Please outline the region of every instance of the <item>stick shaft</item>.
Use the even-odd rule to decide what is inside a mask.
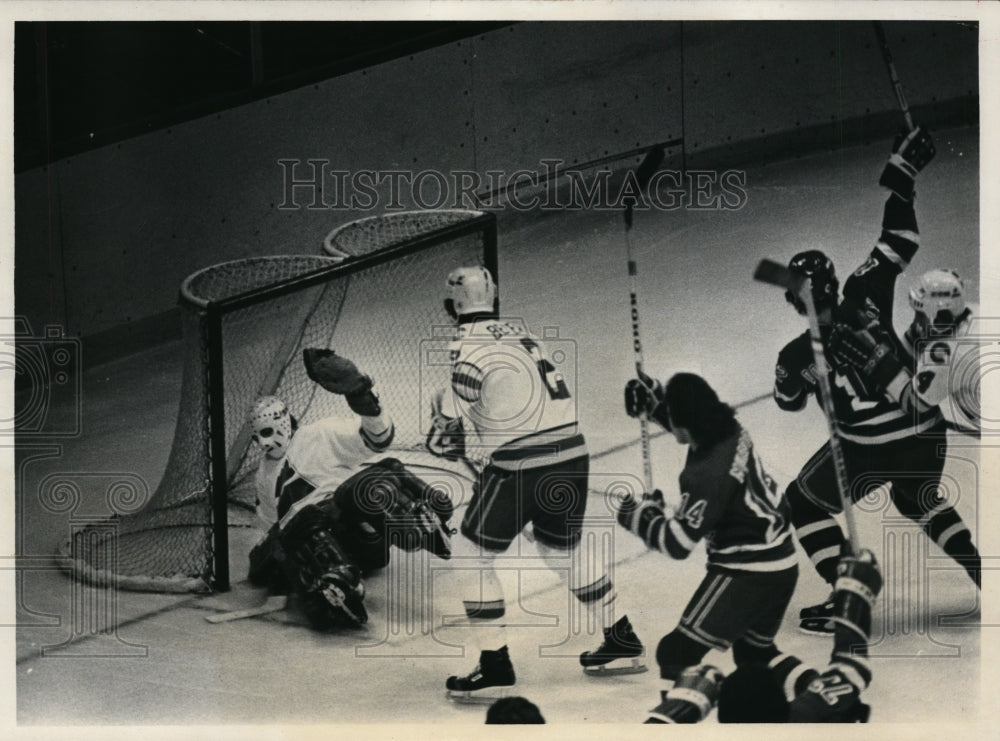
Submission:
[[[270,596],[264,603],[255,607],[207,616],[206,620],[211,623],[218,623],[227,622],[267,614],[285,609],[288,600],[287,596],[282,595]]]
[[[890,80],[900,108],[903,114],[907,127],[911,132],[915,127],[903,92],[902,86],[897,74],[894,62],[882,23],[878,21],[873,21],[873,25],[884,61],[889,74]]]
[[[837,486],[847,527],[848,540],[852,554],[859,552],[859,543],[856,524],[854,518],[845,461],[841,447],[829,380],[830,369],[826,361],[817,314],[813,297],[811,280],[805,280],[800,295],[807,309],[811,346],[817,372],[821,403],[828,424],[829,442],[834,463]]]
[[[632,243],[630,233],[626,229],[626,235],[628,255],[628,263],[632,335],[634,359],[637,375],[643,373],[643,355],[641,341],[637,289],[637,266],[632,254]],[[639,420],[640,426],[640,440],[643,470],[643,482],[647,492],[653,492],[653,481],[651,456],[649,422],[645,416],[641,416]]]

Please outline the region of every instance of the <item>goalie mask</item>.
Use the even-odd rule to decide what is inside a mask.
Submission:
[[[266,396],[257,400],[253,407],[249,416],[253,439],[261,448],[267,457],[275,459],[282,457],[285,453],[295,428],[295,422],[284,402],[279,398],[272,396]]]
[[[949,336],[968,313],[965,303],[965,291],[964,282],[954,270],[944,269],[934,269],[923,274],[909,291],[909,303],[915,313],[914,321],[917,337]]]
[[[839,284],[832,261],[822,252],[817,250],[808,250],[796,254],[790,261],[788,267],[790,271],[796,275],[809,278],[812,285],[812,293],[816,311],[820,312],[825,308],[834,308],[837,303],[839,288]],[[788,302],[794,306],[800,315],[807,316],[807,309],[801,298],[789,289],[785,295]]]
[[[494,314],[495,310],[496,286],[489,271],[484,267],[462,267],[454,270],[449,274],[446,282],[447,296],[444,302],[446,310],[451,317],[456,320],[463,316],[476,313]]]

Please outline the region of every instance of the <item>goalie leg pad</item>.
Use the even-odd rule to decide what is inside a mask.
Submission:
[[[281,544],[294,566],[303,608],[314,627],[324,629],[341,624],[356,626],[367,622],[367,613],[363,605],[363,589],[360,578],[360,568],[348,556],[335,537],[330,518],[316,506],[308,506],[296,515],[281,533]]]
[[[262,587],[267,587],[272,594],[287,594],[290,590],[290,586],[287,581],[284,565],[287,557],[280,543],[280,534],[276,524],[268,532],[265,539],[252,548],[249,554],[249,560],[248,581],[255,586]]]
[[[342,484],[335,495],[339,501],[344,500],[343,510],[356,512],[359,518],[369,522],[388,538],[391,530],[395,544],[405,550],[425,549],[442,558],[450,558],[452,530],[447,525],[453,513],[453,506],[449,497],[443,492],[429,485],[414,475],[395,458],[386,458],[353,476]]]

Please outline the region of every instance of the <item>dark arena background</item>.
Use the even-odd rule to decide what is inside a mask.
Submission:
[[[496,273],[502,315],[519,318],[558,351],[558,370],[572,389],[592,458],[584,544],[611,566],[620,604],[647,645],[648,674],[601,679],[582,675],[577,656],[600,639],[523,536],[501,560],[511,647],[519,655],[517,692],[537,704],[549,724],[639,724],[661,688],[653,655],[704,574],[704,547],[682,562],[652,551],[615,523],[609,492],[642,479],[638,424],[622,411],[622,386],[634,373],[626,252],[633,256],[646,370],[662,380],[681,370],[699,373],[734,407],[780,486],[787,485],[828,434],[819,406],[784,414],[771,399],[776,353],[807,326],[778,291],[751,278],[758,261],[820,248],[832,258],[843,281],[878,239],[885,192],[876,181],[904,120],[871,20],[876,4],[858,4],[859,16],[831,20],[757,20],[506,18],[451,20],[53,20],[42,13],[13,22],[14,304],[4,331],[13,410],[6,422],[14,545],[6,555],[16,680],[9,722],[26,735],[50,726],[135,726],[315,724],[407,724],[414,736],[460,737],[483,722],[484,708],[447,702],[443,678],[475,662],[451,573],[463,565],[396,550],[390,567],[366,580],[369,623],[360,630],[312,631],[296,607],[214,624],[205,619],[261,604],[268,595],[246,582],[249,549],[263,535],[249,490],[257,460],[242,420],[255,395],[281,392],[305,422],[347,410],[323,404],[297,364],[301,346],[324,341],[370,372],[400,431],[395,446],[419,466],[432,388],[442,382],[445,277],[458,264],[481,261]],[[862,545],[877,553],[886,581],[872,620],[870,721],[896,732],[979,735],[994,705],[988,637],[991,574],[989,414],[981,437],[951,432],[940,495],[961,513],[986,561],[982,598],[962,571],[878,490],[855,507]],[[917,276],[937,266],[958,270],[991,349],[990,295],[997,287],[979,225],[991,217],[980,154],[995,145],[984,64],[999,30],[992,9],[957,1],[949,14],[922,8],[883,23],[909,113],[932,131],[938,153],[917,180],[920,250],[896,287],[894,323],[901,333],[912,315],[905,291]],[[800,549],[800,579],[776,644],[818,668],[829,662],[831,640],[798,632],[797,612],[829,593]],[[622,215],[629,174],[653,145],[667,155],[626,236]],[[651,439],[654,481],[673,498],[686,450],[662,431]],[[446,466],[432,474],[447,480],[460,518],[472,483]],[[729,672],[732,655],[713,650],[705,660]]]

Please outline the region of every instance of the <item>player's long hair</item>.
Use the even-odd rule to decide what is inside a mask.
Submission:
[[[719,399],[716,393],[702,377],[691,373],[678,373],[671,377],[666,386],[665,401],[674,425],[688,430],[698,447],[704,449],[709,449],[718,442],[734,434],[739,428],[733,408]]]

